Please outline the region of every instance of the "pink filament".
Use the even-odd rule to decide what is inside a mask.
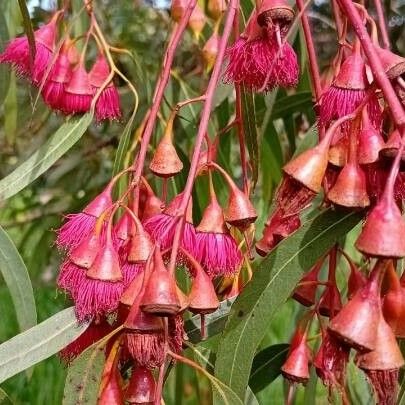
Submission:
[[[59,111],[63,111],[63,101],[66,95],[65,91],[65,87],[64,83],[59,82],[51,80],[48,80],[45,84],[42,93],[45,103],[53,109]]]
[[[97,218],[83,212],[74,214],[70,214],[65,217],[67,220],[63,226],[57,231],[57,236],[56,243],[59,249],[69,250],[77,246],[83,239],[87,237],[94,228]]]
[[[66,260],[62,265],[58,276],[57,283],[58,287],[63,290],[70,293],[71,296],[74,296],[81,287],[86,277],[85,270],[68,260]]]
[[[201,232],[197,232],[195,250],[196,259],[202,264],[205,270],[210,276],[214,277],[222,275],[231,275],[237,271],[242,261],[242,255],[234,238],[229,234],[223,233]]]
[[[228,63],[224,75],[224,81],[227,83],[239,83],[254,91],[271,91],[275,86],[289,87],[296,86],[298,82],[299,69],[298,64],[297,57],[292,47],[287,43],[283,43],[279,49],[275,39],[267,36],[262,36],[250,41],[240,37],[227,51]]]
[[[175,217],[165,214],[158,214],[146,220],[144,224],[144,228],[150,235],[155,242],[159,242],[162,250],[166,250],[172,246],[177,222]],[[193,254],[196,244],[196,232],[193,224],[186,222],[183,231],[183,236],[181,242],[181,246],[189,252]]]
[[[350,349],[344,346],[332,336],[328,334],[326,334],[323,339],[320,349],[321,354],[315,362],[316,372],[326,386],[331,387],[344,387],[346,372],[346,368],[349,358]]]
[[[99,122],[107,119],[110,120],[117,120],[121,118],[122,112],[121,114],[120,100],[118,92],[115,86],[112,85],[105,88],[100,95],[96,103],[96,120]],[[99,89],[94,87],[94,93]]]
[[[131,263],[126,260],[122,261],[121,269],[123,277],[123,283],[125,288],[128,287],[135,277],[143,271],[144,265],[140,263]]]
[[[59,353],[60,358],[68,365],[87,348],[100,340],[113,330],[112,326],[105,320],[100,321],[102,322],[97,323],[93,322],[86,330],[85,332],[63,349]]]
[[[397,397],[398,391],[399,385],[398,387],[399,369],[392,369],[390,370],[364,370],[373,388],[377,398],[377,403],[383,405],[395,405]]]
[[[353,89],[343,88],[331,85],[327,91],[321,96],[320,112],[319,121],[320,125],[329,125],[331,121],[352,113],[360,104],[366,95],[366,90]],[[367,104],[367,108],[370,119],[375,128],[380,128],[382,120],[381,110],[376,96],[371,96]]]
[[[79,289],[76,290],[73,296],[75,304],[75,309],[76,315],[79,321],[84,321],[93,317],[105,315],[117,309],[120,299],[124,289],[124,284],[121,282],[114,282],[98,280],[85,277]]]
[[[9,43],[4,51],[0,56],[0,63],[4,63],[11,64],[16,71],[18,75],[26,77],[33,81],[34,84],[39,84],[52,58],[52,51],[40,42],[36,41],[36,54],[31,68],[30,63],[30,54],[28,41],[26,37],[21,37],[13,40]]]
[[[161,333],[153,334],[126,333],[124,336],[124,345],[133,359],[141,366],[149,368],[155,368],[160,366],[164,360],[164,338]]]
[[[185,332],[184,327],[184,319],[182,313],[175,316],[168,318],[169,336],[169,341],[170,349],[174,352],[178,354],[182,352],[182,349]]]
[[[62,101],[62,109],[65,114],[73,114],[84,113],[90,110],[91,102],[93,97],[92,95],[84,94],[71,93],[67,90]]]

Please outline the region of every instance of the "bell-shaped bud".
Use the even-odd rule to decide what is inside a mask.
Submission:
[[[140,206],[140,212],[142,213],[141,218],[143,222],[152,217],[161,213],[164,207],[164,203],[161,199],[157,197],[153,190],[147,182],[143,179],[141,191]]]
[[[291,342],[289,352],[286,360],[281,369],[283,376],[292,383],[301,383],[305,384],[309,378],[309,365],[311,361],[311,353],[306,341],[307,335],[300,325],[299,325]]]
[[[158,333],[164,330],[162,318],[150,314],[141,310],[139,306],[142,296],[138,296],[134,301],[132,305],[128,315],[124,323],[124,327],[131,330],[133,332],[142,334],[143,333]]]
[[[381,280],[387,264],[387,260],[379,260],[376,264],[366,285],[358,291],[353,297],[331,321],[329,325],[329,331],[339,339],[349,346],[361,351],[367,351],[374,350],[377,344],[375,331],[376,331],[380,320],[381,308],[380,290]]]
[[[400,147],[401,141],[401,135],[400,133],[396,128],[389,136],[387,141],[384,146],[380,149],[380,156],[383,157],[391,159],[395,158]],[[401,158],[403,159],[405,154],[403,151],[403,155]]]
[[[401,284],[392,262],[391,262],[387,269],[386,275],[386,279],[388,279],[388,289],[383,299],[383,311],[384,317],[396,336],[401,338],[405,338],[405,289]]]
[[[363,253],[372,256],[390,257],[393,258],[405,256],[405,223],[402,217],[401,212],[394,199],[394,191],[395,181],[398,174],[401,157],[397,154],[390,171],[383,194],[376,206],[372,209],[367,218],[360,235],[355,244],[356,248]]]
[[[136,230],[133,235],[130,242],[130,246],[128,256],[128,261],[131,263],[139,263],[146,262],[149,257],[151,253],[153,248],[153,244],[149,235],[144,229],[139,219],[135,218],[133,219],[136,220]]]
[[[149,404],[153,403],[155,398],[156,384],[153,375],[150,370],[145,367],[138,366],[133,368],[129,384],[125,392],[125,399],[128,403],[133,404]]]
[[[193,280],[191,290],[188,297],[189,301],[188,309],[192,312],[198,314],[207,314],[213,312],[217,310],[219,306],[219,301],[216,294],[213,284],[210,278],[204,271],[200,266],[198,269],[195,269],[195,276]]]
[[[210,71],[214,65],[216,58],[218,52],[220,39],[219,35],[215,32],[214,32],[205,44],[202,50],[202,55],[206,68],[207,71]]]
[[[405,58],[401,57],[386,49],[384,49],[378,46],[375,46],[375,50],[376,50],[381,63],[383,67],[384,71],[389,79],[392,80],[400,76],[405,73]]]
[[[357,365],[366,373],[375,391],[378,404],[395,404],[398,391],[398,371],[404,364],[404,360],[394,334],[389,326],[380,313],[380,319],[375,331],[376,337],[376,345],[374,350],[366,353],[358,353],[355,360]]]
[[[213,165],[222,174],[226,181],[230,192],[227,206],[224,214],[226,223],[244,230],[257,219],[257,214],[255,209],[248,196],[239,189],[226,171],[214,162]]]
[[[172,274],[165,268],[160,250],[155,247],[153,267],[145,288],[144,294],[141,301],[140,308],[145,312],[159,316],[169,316],[177,314],[180,309],[180,304],[176,287],[176,282]]]
[[[321,315],[326,316],[331,318],[335,314],[341,310],[342,306],[341,298],[340,293],[335,283],[327,286],[325,290],[320,298],[319,303],[319,311]]]
[[[97,405],[122,405],[124,402],[124,398],[122,390],[121,381],[121,377],[119,374],[119,370],[116,364],[111,371],[107,381],[97,401]]]
[[[90,235],[82,240],[77,247],[76,247],[69,253],[69,257],[72,262],[78,266],[89,269],[94,262],[100,250],[101,250],[100,235],[95,229]]]
[[[350,162],[343,167],[334,185],[328,192],[327,197],[329,201],[341,206],[353,208],[363,208],[369,205],[370,201],[367,192],[366,177],[364,172],[358,164]]]
[[[358,136],[358,151],[357,155],[359,164],[370,164],[376,162],[379,158],[380,151],[384,148],[385,143],[383,138],[380,132],[376,130],[370,122],[367,112],[367,110],[363,110],[362,130],[360,132]]]
[[[260,6],[258,11],[257,20],[260,25],[266,27],[275,24],[279,25],[282,30],[288,29],[294,18],[294,12],[286,0],[263,0]]]
[[[122,274],[121,272],[118,254],[115,248],[111,239],[107,237],[106,243],[103,249],[100,249],[93,263],[89,269],[86,274],[88,278],[104,281],[116,282],[122,280]]]
[[[328,153],[329,155],[329,162],[335,166],[339,167],[343,167],[346,163],[348,159],[348,151],[349,149],[348,144],[348,140],[347,136],[341,136],[338,141],[331,146]]]
[[[206,23],[206,17],[203,11],[199,5],[197,3],[190,17],[189,22],[189,26],[194,35],[196,39],[198,39]]]
[[[173,141],[173,122],[176,114],[172,114],[168,121],[164,134],[156,149],[153,157],[150,163],[149,168],[155,175],[166,178],[173,176],[179,173],[183,169],[183,164],[178,155],[174,146]]]
[[[184,14],[186,10],[188,5],[188,1],[186,0],[172,0],[171,5],[171,17],[175,22],[179,22]]]
[[[209,16],[215,20],[219,20],[222,16],[226,10],[226,0],[208,0],[207,7],[207,9]]]
[[[83,210],[83,212],[94,217],[98,217],[102,215],[107,209],[111,207],[112,203],[112,199],[111,194],[113,184],[111,182],[106,188],[87,205]]]
[[[400,210],[392,198],[387,198],[383,196],[376,206],[372,209],[367,218],[360,235],[355,244],[356,248],[363,253],[370,256],[393,257],[399,258],[405,256],[405,223],[402,217]]]
[[[354,296],[357,291],[364,287],[367,281],[364,275],[357,267],[352,261],[349,262],[350,266],[350,273],[347,284],[348,286],[348,290],[347,294],[349,301]]]
[[[283,167],[283,171],[300,183],[317,194],[321,189],[322,183],[328,163],[329,155],[328,153],[330,144],[335,132],[334,128],[331,127],[318,145],[302,153],[288,163]]]
[[[303,276],[295,290],[292,297],[297,301],[303,305],[308,307],[313,305],[315,303],[316,295],[318,284],[318,276],[323,264],[323,258],[318,261],[312,269]]]

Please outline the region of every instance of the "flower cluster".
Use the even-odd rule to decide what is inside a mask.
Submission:
[[[68,115],[81,114],[89,111],[96,95],[95,110],[97,121],[118,119],[121,117],[120,98],[117,89],[112,81],[113,75],[103,49],[99,48],[99,56],[88,73],[85,66],[85,52],[79,53],[75,45],[75,41],[69,38],[69,32],[65,32],[57,44],[57,39],[59,28],[59,23],[63,15],[63,11],[57,11],[49,22],[34,32],[34,53],[31,48],[27,37],[25,36],[11,40],[0,56],[0,63],[6,63],[11,65],[19,75],[29,80],[34,86],[38,87],[45,103],[53,110]],[[90,28],[88,36],[95,35]]]

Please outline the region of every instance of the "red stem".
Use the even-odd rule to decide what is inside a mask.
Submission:
[[[359,13],[352,0],[338,0],[339,3],[342,10],[350,21],[360,41],[364,51],[367,57],[375,79],[382,91],[391,111],[391,114],[396,124],[402,132],[403,127],[405,124],[405,113],[401,104],[389,80],[386,75],[380,60],[376,52],[375,48],[359,14]]]
[[[173,31],[164,57],[163,68],[156,84],[153,101],[143,133],[140,149],[136,165],[136,170],[134,176],[134,182],[138,182],[142,174],[145,159],[151,137],[159,110],[160,105],[162,101],[165,89],[169,79],[173,61],[177,47],[187,26],[191,14],[195,7],[197,0],[190,0],[181,19]]]
[[[374,0],[374,4],[376,9],[378,19],[378,23],[380,30],[382,38],[383,47],[386,49],[390,49],[390,42],[386,23],[383,9],[381,0]]]
[[[212,73],[211,77],[209,81],[205,95],[204,105],[201,116],[200,124],[198,130],[190,168],[187,180],[185,187],[181,204],[179,208],[179,212],[182,217],[177,225],[173,243],[169,271],[173,273],[175,268],[176,259],[182,230],[184,222],[184,217],[191,194],[198,166],[201,148],[207,131],[216,87],[221,73],[222,64],[224,59],[227,44],[231,31],[236,12],[239,6],[239,0],[231,0],[228,7],[228,11],[221,39],[217,56]]]
[[[303,0],[296,0],[296,4],[301,16],[302,25],[304,33],[308,56],[309,61],[309,65],[313,88],[315,93],[316,101],[318,102],[322,94],[322,89],[319,70],[317,62],[316,53],[310,27]]]

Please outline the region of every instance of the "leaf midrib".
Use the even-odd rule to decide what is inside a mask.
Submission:
[[[69,132],[67,132],[65,136],[53,147],[49,149],[43,157],[43,158],[39,160],[32,166],[30,170],[23,172],[22,175],[16,178],[11,182],[7,183],[5,187],[0,189],[0,198],[2,198],[1,196],[15,184],[25,178],[31,173],[46,160],[49,155],[51,154],[65,142],[66,138],[70,137],[71,133],[75,131],[79,126],[83,124],[86,120],[79,119]],[[32,154],[26,161],[21,164],[22,165],[34,157],[38,152],[38,150]],[[2,180],[7,179],[8,175],[2,179]],[[19,166],[15,169],[17,169],[22,166]],[[55,137],[58,130],[54,135]],[[10,177],[12,174],[10,172]]]
[[[339,220],[330,226],[321,231],[317,236],[307,243],[287,260],[284,265],[280,267],[280,269],[276,272],[267,285],[260,294],[248,316],[245,321],[243,328],[235,345],[235,350],[232,352],[236,354],[239,350],[240,343],[242,339],[241,338],[244,334],[247,324],[250,319],[253,312],[264,293],[267,289],[274,281],[274,280],[286,266],[288,264],[295,259],[298,255],[300,253],[304,250],[315,241],[319,239],[322,235],[330,229],[336,226],[341,222],[353,214],[354,213],[350,213]],[[232,359],[231,371],[229,381],[229,386],[232,387],[232,383],[233,379],[235,364],[235,355]],[[325,214],[328,211],[324,211]]]

